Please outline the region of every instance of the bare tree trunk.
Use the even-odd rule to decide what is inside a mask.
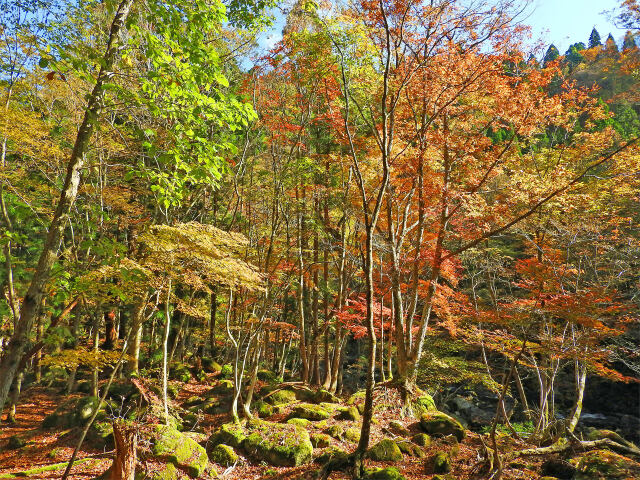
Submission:
[[[16,423],[16,407],[20,396],[23,377],[25,375],[21,371],[16,377],[14,383],[13,389],[11,393],[9,411],[7,415],[7,421],[10,423]]]
[[[42,302],[51,271],[57,259],[60,240],[68,221],[71,208],[76,198],[86,152],[97,122],[102,112],[105,92],[103,86],[112,75],[112,69],[118,53],[118,39],[134,0],[121,0],[110,28],[106,50],[104,54],[94,88],[88,98],[88,102],[82,123],[79,129],[71,156],[67,168],[67,173],[58,204],[50,225],[37,266],[21,307],[20,315],[9,344],[0,362],[0,412],[4,406],[9,390],[19,366],[20,360],[26,348],[35,321],[40,313]]]
[[[170,313],[169,309],[172,283],[170,278],[167,289],[167,295],[164,308],[165,320],[163,336],[163,342],[162,346],[163,350],[162,369],[162,399],[165,419],[165,423],[169,425],[168,400],[167,394],[168,372],[168,366],[167,362],[168,358],[168,342],[170,326]]]
[[[576,401],[574,407],[567,429],[568,432],[573,433],[578,423],[581,413],[586,383],[587,371],[586,366],[578,361],[575,362],[576,388]]]
[[[113,431],[115,443],[115,456],[111,471],[110,480],[134,480],[135,476],[135,469],[137,462],[137,429],[134,425],[122,420],[117,420],[113,422]]]
[[[213,286],[210,297],[210,308],[209,331],[209,342],[210,354],[212,357],[215,353],[215,327],[218,303],[217,298],[217,286]]]

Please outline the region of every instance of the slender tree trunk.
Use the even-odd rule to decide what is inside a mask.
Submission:
[[[576,388],[576,399],[573,411],[567,426],[567,432],[573,433],[577,425],[580,418],[586,383],[587,371],[586,366],[578,361],[575,362]]]
[[[209,334],[209,341],[210,355],[214,356],[216,352],[215,341],[215,335],[216,331],[215,327],[217,311],[218,304],[217,295],[217,285],[212,288],[212,291],[210,297],[210,305]]]
[[[9,344],[0,362],[0,412],[4,406],[22,356],[27,346],[34,322],[38,317],[51,271],[57,259],[60,240],[68,222],[70,211],[77,195],[81,172],[92,135],[103,108],[105,92],[103,86],[112,75],[112,69],[118,53],[118,39],[134,0],[122,0],[118,7],[110,29],[106,50],[102,60],[96,83],[89,97],[86,111],[77,135],[73,150],[67,168],[67,173],[58,204],[47,233],[38,263],[21,307],[20,315]]]
[[[133,337],[128,349],[127,373],[137,373],[139,368],[139,359],[143,328],[145,306],[147,301],[147,296],[145,295],[135,305],[132,317],[131,328]]]
[[[165,322],[164,327],[162,349],[163,354],[162,361],[162,398],[165,422],[168,426],[169,422],[168,401],[167,391],[168,377],[168,344],[171,318],[169,309],[172,285],[172,280],[169,278],[167,289],[166,299],[164,309]]]
[[[99,332],[100,322],[101,316],[99,312],[94,312],[94,321],[92,329],[93,343],[93,349],[94,353],[97,357],[99,350]],[[99,371],[97,366],[94,366],[92,374],[92,394],[94,397],[98,397],[99,389]]]
[[[23,378],[24,374],[21,371],[15,378],[13,389],[11,392],[9,411],[7,415],[7,421],[10,423],[16,423],[16,409],[18,401],[20,396]]]
[[[137,429],[135,425],[122,420],[117,420],[113,422],[113,432],[115,443],[115,456],[111,471],[110,480],[134,480],[135,476],[135,469],[137,462]]]

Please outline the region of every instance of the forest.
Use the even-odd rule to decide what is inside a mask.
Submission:
[[[613,0],[602,15],[627,34],[618,38],[594,28],[564,51],[535,38],[527,22],[527,0],[0,0],[0,478],[135,480],[224,479],[299,480],[640,479],[640,142],[640,1]],[[265,41],[265,34],[282,29],[276,41]]]

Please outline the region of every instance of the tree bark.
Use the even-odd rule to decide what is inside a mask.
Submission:
[[[135,476],[135,469],[137,462],[137,430],[135,426],[122,420],[117,420],[113,422],[113,431],[115,443],[115,456],[111,471],[110,480],[134,480]]]
[[[79,129],[68,166],[65,180],[57,207],[47,233],[39,260],[22,305],[19,318],[9,344],[0,362],[0,412],[4,406],[22,356],[26,348],[35,321],[40,313],[42,302],[52,269],[58,257],[59,243],[68,221],[71,208],[76,198],[80,181],[80,175],[92,135],[103,108],[105,92],[104,85],[112,75],[112,69],[118,53],[118,40],[134,0],[121,0],[110,28],[106,50],[102,60],[96,83],[90,95],[82,123]]]

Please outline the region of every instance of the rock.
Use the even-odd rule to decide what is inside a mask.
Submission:
[[[477,428],[491,425],[495,412],[495,408],[492,410],[483,410],[473,403],[464,397],[458,396],[451,401],[459,417],[460,417],[469,425]]]
[[[449,474],[444,474],[446,475],[435,475],[430,479],[433,480],[457,480],[454,476]]]
[[[212,388],[211,392],[217,395],[228,395],[233,393],[234,389],[233,382],[227,379],[219,380],[219,383]]]
[[[368,450],[366,456],[375,461],[385,461],[398,462],[402,461],[403,457],[402,453],[396,442],[390,439],[383,439]]]
[[[435,403],[432,397],[426,393],[422,392],[421,396],[411,401],[411,406],[413,410],[416,417],[419,417],[425,413],[433,411],[437,411]]]
[[[7,445],[7,449],[13,450],[22,448],[26,445],[26,441],[18,435],[13,435],[9,437]]]
[[[114,447],[113,427],[111,422],[107,421],[94,421],[87,433],[87,439],[91,445],[97,448],[108,448],[110,449]]]
[[[313,393],[313,403],[339,403],[340,399],[336,396],[330,392],[324,389],[320,389]]]
[[[187,399],[187,400],[183,402],[182,407],[187,408],[202,404],[203,403],[203,399],[201,397],[197,396],[192,396]]]
[[[276,383],[278,379],[276,374],[270,370],[262,369],[257,372],[257,377],[259,381],[270,383]]]
[[[233,374],[233,369],[232,365],[228,364],[226,364],[221,367],[220,372],[220,377],[223,378],[228,378],[232,376]]]
[[[365,400],[366,395],[366,391],[360,391],[353,394],[349,397],[347,401],[347,405],[354,405],[363,404]]]
[[[210,460],[220,465],[227,467],[233,465],[238,461],[239,457],[235,452],[232,447],[223,444],[219,444],[209,451],[209,456]]]
[[[578,461],[575,480],[590,480],[640,478],[640,465],[628,458],[613,452],[605,450],[597,450],[588,453]]]
[[[616,442],[626,446],[633,447],[632,443],[626,440],[619,434],[610,430],[603,429],[599,430],[591,428],[588,432],[586,437],[588,440],[592,440],[609,439]]]
[[[236,448],[240,447],[247,436],[241,426],[233,423],[228,423],[222,425],[218,431],[211,435],[208,442],[209,447],[213,447],[219,444],[224,444]]]
[[[377,469],[367,470],[364,477],[365,480],[406,480],[404,476],[394,467],[388,467]]]
[[[411,437],[411,441],[417,445],[425,447],[430,445],[431,443],[431,439],[428,434],[423,433],[419,433]]]
[[[180,472],[173,463],[168,463],[164,464],[155,464],[150,471],[143,471],[140,463],[136,468],[135,479],[137,480],[141,479],[148,480],[179,480],[181,477]],[[97,478],[103,478],[102,476]]]
[[[358,443],[360,440],[360,429],[354,428],[347,428],[344,433],[344,438],[349,441],[353,443]]]
[[[360,421],[360,414],[358,410],[355,406],[349,406],[351,407],[341,409],[341,410],[335,418],[340,420],[353,421]]]
[[[325,433],[336,439],[341,440],[343,440],[342,439],[344,435],[344,429],[340,424],[336,424],[329,427],[325,430]]]
[[[153,430],[152,439],[152,451],[155,456],[165,459],[173,463],[179,468],[183,470],[190,476],[194,478],[200,477],[204,472],[208,464],[208,458],[205,449],[195,441],[187,437],[170,426],[162,425],[156,425]]]
[[[437,452],[433,458],[433,473],[449,473],[452,467],[451,463],[451,459],[448,453],[444,452]]]
[[[329,418],[330,414],[320,406],[312,404],[305,404],[301,404],[295,405],[290,416],[294,417],[306,419],[314,421],[323,420]]]
[[[451,417],[441,412],[429,412],[423,414],[420,418],[420,426],[427,434],[440,436],[453,435],[460,441],[465,437],[465,431],[461,424]]]
[[[179,362],[175,362],[170,365],[169,378],[173,380],[178,380],[185,383],[189,382],[191,378],[191,372],[188,366],[184,364]]]
[[[326,434],[314,433],[310,435],[311,442],[314,448],[324,448],[330,446],[331,437]]]
[[[311,421],[306,419],[300,418],[289,418],[286,423],[288,424],[297,426],[303,428],[307,428],[311,425]]]
[[[346,461],[349,455],[343,450],[337,447],[329,447],[313,461],[323,464],[331,461]]]
[[[417,445],[413,443],[406,440],[402,440],[397,442],[396,442],[401,452],[408,455],[418,458],[425,458],[425,452]]]
[[[541,472],[543,476],[550,476],[555,477],[562,480],[566,479],[569,480],[573,478],[575,474],[576,470],[575,466],[559,458],[550,458],[543,463],[541,467]]]
[[[202,357],[201,359],[201,363],[204,370],[209,373],[219,373],[222,369],[221,365],[213,360],[213,359],[206,357]]]
[[[294,391],[287,389],[281,389],[283,390],[278,390],[268,395],[264,400],[273,405],[283,405],[291,403],[296,401],[296,395]]]
[[[260,418],[266,418],[272,416],[274,413],[274,407],[269,404],[259,399],[254,405],[254,409],[257,413]]]
[[[313,448],[307,431],[298,427],[291,425],[273,423],[260,420],[252,420],[246,425],[250,433],[243,442],[243,447],[249,454],[275,466],[298,466],[309,462],[312,456]]]
[[[410,435],[410,431],[400,422],[396,420],[393,420],[389,422],[389,430],[396,435],[400,436],[407,437]]]

